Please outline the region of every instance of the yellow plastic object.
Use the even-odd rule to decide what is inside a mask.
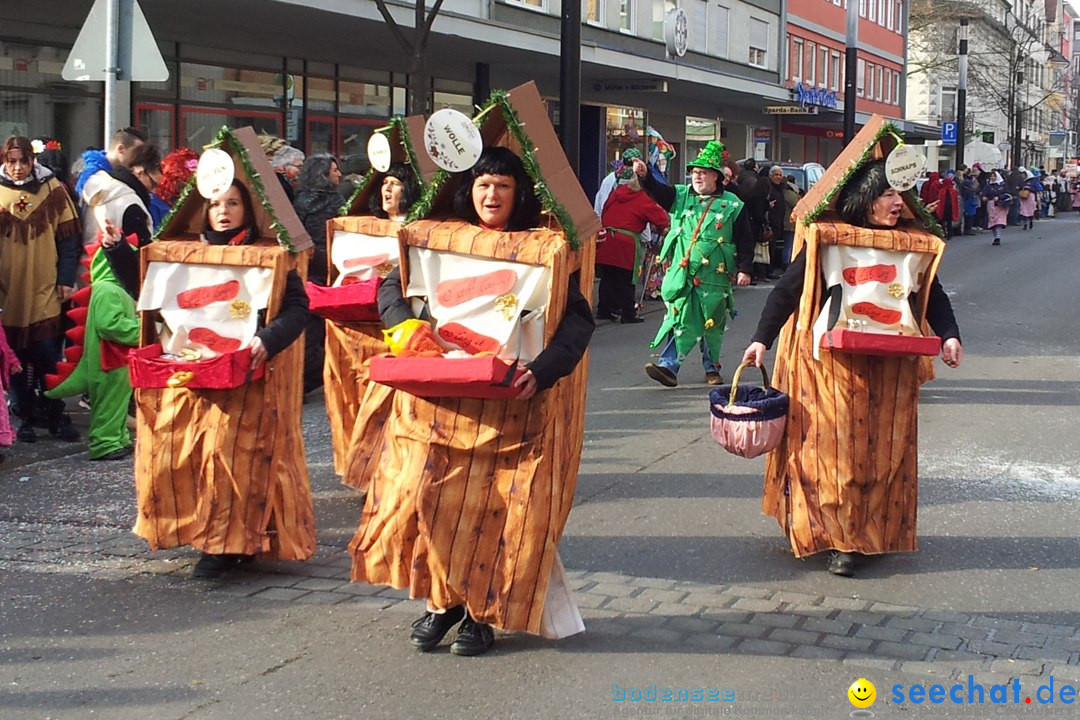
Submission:
[[[398,355],[405,350],[414,334],[423,327],[429,324],[419,319],[410,318],[399,323],[391,328],[383,330],[384,339],[390,350],[393,355]]]

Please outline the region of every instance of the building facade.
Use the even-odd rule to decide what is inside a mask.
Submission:
[[[791,98],[807,114],[785,113],[781,126],[783,138],[779,149],[782,160],[830,163],[842,150],[845,76],[845,58],[848,0],[804,0],[788,4],[785,38],[787,56],[783,76]],[[858,3],[858,52],[856,90],[857,99],[856,120],[859,126],[872,114],[881,114],[903,126],[905,93],[903,81],[906,61],[907,0],[850,0]],[[910,132],[917,128],[904,128]]]
[[[367,168],[366,141],[393,114],[404,113],[410,59],[394,39],[373,0],[183,0],[139,0],[170,71],[168,82],[119,82],[116,123],[138,125],[165,149],[183,145],[199,149],[222,125],[247,126],[284,137],[306,152],[332,152],[342,157],[347,170],[359,172]],[[779,81],[783,58],[781,0],[679,0],[689,26],[685,56],[671,55],[665,42],[665,26],[675,0],[584,0],[582,42],[581,180],[588,192],[595,188],[611,163],[629,146],[645,148],[647,129],[655,128],[677,151],[669,173],[678,181],[686,158],[709,139],[722,139],[736,157],[757,152],[772,154],[780,126],[762,108],[786,101],[788,93]],[[558,123],[560,0],[447,0],[434,22],[425,55],[434,109],[452,106],[470,115],[490,91],[535,79]],[[38,0],[0,26],[0,132],[57,137],[70,155],[101,144],[103,84],[65,82],[59,73],[94,0]],[[388,1],[389,10],[406,32],[412,27],[415,5]]]

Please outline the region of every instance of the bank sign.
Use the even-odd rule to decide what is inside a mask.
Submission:
[[[816,106],[833,109],[837,108],[837,92],[823,88],[817,88],[804,84],[791,88],[796,100],[800,106]]]

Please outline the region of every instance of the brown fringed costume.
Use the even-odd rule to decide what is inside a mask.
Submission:
[[[135,468],[138,514],[134,530],[154,549],[190,545],[209,554],[261,555],[286,560],[303,560],[315,553],[315,523],[301,427],[303,342],[301,335],[278,352],[263,338],[269,354],[264,376],[231,389],[141,388],[136,391],[137,429]],[[245,159],[263,179],[274,177],[252,129],[245,127],[233,133],[226,131],[217,140],[236,160],[237,176],[252,190],[257,224],[265,233],[258,243],[232,246],[208,245],[198,241],[203,199],[189,191],[161,231],[161,240],[141,249],[143,277],[150,262],[269,268],[273,275],[273,287],[266,313],[267,329],[285,307],[303,305],[302,318],[292,311],[290,337],[300,334],[308,317],[301,279],[306,273],[307,255],[294,250],[310,248],[311,243],[275,180],[263,186],[242,173]],[[142,345],[157,340],[157,326],[152,312],[143,312]],[[269,228],[279,222],[278,234]]]

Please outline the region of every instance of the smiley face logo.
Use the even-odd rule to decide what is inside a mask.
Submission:
[[[848,697],[852,705],[857,708],[862,709],[869,708],[876,701],[876,688],[872,683],[864,678],[859,678],[848,688]]]

